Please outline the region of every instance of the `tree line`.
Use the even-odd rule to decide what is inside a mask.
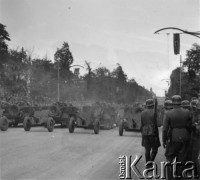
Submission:
[[[186,51],[186,57],[184,61],[183,60],[183,65],[181,68],[179,67],[173,70],[170,77],[170,86],[168,92],[168,96],[170,97],[174,95],[175,94],[179,94],[181,93],[182,98],[188,100],[189,100],[193,97],[197,97],[197,94],[200,93],[200,45],[194,43],[190,49]]]
[[[55,51],[54,60],[48,59],[47,57],[41,58],[32,58],[31,53],[23,48],[11,49],[8,47],[7,42],[11,40],[9,34],[6,30],[6,26],[0,23],[0,91],[1,97],[8,101],[19,99],[26,99],[34,103],[48,103],[57,101],[58,89],[60,93],[60,100],[65,101],[83,101],[87,100],[120,103],[144,102],[148,98],[152,97],[152,92],[139,85],[134,79],[128,79],[126,74],[123,70],[122,66],[118,63],[116,68],[111,71],[107,68],[102,66],[95,69],[91,69],[91,62],[85,61],[87,72],[82,76],[71,71],[71,68],[74,64],[74,59],[68,43],[67,42],[63,42],[62,46]],[[59,85],[58,82],[58,77],[59,79]]]

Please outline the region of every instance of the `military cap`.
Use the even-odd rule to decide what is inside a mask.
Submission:
[[[153,99],[150,99],[146,100],[146,106],[149,107],[153,106],[154,104],[154,103]]]
[[[190,102],[188,100],[184,100],[181,102],[181,106],[185,108],[188,108],[190,106]]]
[[[172,105],[173,105],[171,100],[165,100],[164,105],[165,108],[168,109],[172,109],[173,108]]]
[[[181,96],[179,95],[175,95],[172,97],[172,101],[174,105],[181,105]]]

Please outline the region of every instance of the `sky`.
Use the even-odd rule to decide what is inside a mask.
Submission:
[[[179,31],[171,30],[162,31],[158,34],[153,34],[156,30],[167,27],[175,27],[190,31],[200,31],[200,0],[0,0],[0,22],[8,27],[5,28],[9,32],[11,40],[9,43],[9,47],[14,49],[23,47],[30,52],[33,58],[43,58],[47,56],[52,61],[57,48],[61,48],[64,41],[68,42],[74,59],[74,63],[85,67],[85,60],[90,62],[92,68],[94,69],[101,66],[105,66],[112,71],[119,62],[129,79],[134,78],[138,84],[148,89],[152,88],[157,96],[164,96],[164,91],[169,88],[167,81],[170,77],[171,71],[180,65],[180,55],[174,55],[173,48],[173,34]],[[191,48],[193,43],[200,43],[200,39],[186,34],[180,34],[180,40],[181,42],[180,53],[184,62],[186,51]],[[81,70],[82,75],[86,72],[85,68]]]

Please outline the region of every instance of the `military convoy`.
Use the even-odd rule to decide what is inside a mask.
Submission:
[[[115,112],[114,108],[105,104],[100,103],[96,103],[90,106],[83,106],[80,110],[70,104],[63,103],[59,102],[55,102],[50,106],[31,106],[27,104],[19,103],[14,105],[7,103],[1,103],[1,110],[0,127],[2,131],[6,131],[9,126],[16,126],[20,123],[22,123],[25,131],[30,131],[31,127],[37,125],[41,125],[47,128],[48,131],[51,132],[54,130],[54,125],[59,124],[63,127],[68,127],[70,133],[74,132],[75,127],[90,129],[93,128],[96,135],[97,133],[98,135],[100,127],[104,129],[112,129],[116,119]]]
[[[25,131],[30,131],[33,126],[37,125],[41,125],[45,127],[51,133],[54,129],[55,124],[59,124],[63,127],[68,127],[70,133],[73,133],[76,127],[77,128],[94,129],[94,133],[98,134],[100,129],[112,129],[116,123],[119,127],[119,133],[121,137],[124,130],[139,130],[140,126],[140,117],[142,109],[137,107],[133,108],[127,106],[118,110],[118,116],[114,107],[108,104],[104,103],[96,103],[92,105],[88,106],[84,106],[79,109],[76,107],[65,103],[57,102],[49,106],[32,106],[23,103],[19,103],[14,105],[7,103],[1,103],[1,107],[0,112],[1,112],[0,125],[0,129],[5,132],[9,126],[16,126],[21,122]]]

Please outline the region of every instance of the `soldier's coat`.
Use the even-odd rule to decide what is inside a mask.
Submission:
[[[154,109],[146,109],[142,112],[141,117],[141,125],[142,141],[142,146],[146,147],[149,146],[153,146],[151,145],[158,147],[161,145],[159,139],[155,133],[154,129],[153,131],[153,126],[155,125],[154,114]],[[155,128],[157,128],[156,126]]]

